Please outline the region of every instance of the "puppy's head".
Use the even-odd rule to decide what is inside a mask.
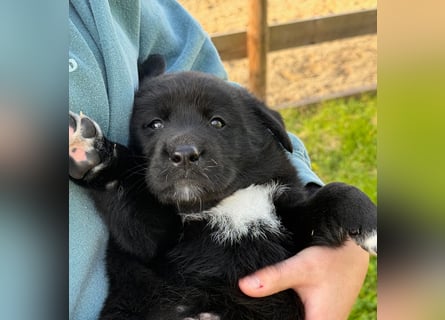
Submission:
[[[139,153],[147,158],[146,182],[150,190],[161,202],[186,206],[196,206],[200,209],[213,205],[237,190],[256,183],[263,183],[274,179],[279,166],[286,158],[283,148],[291,151],[292,147],[279,114],[267,108],[243,89],[212,76],[197,72],[163,73],[164,66],[156,59],[152,60],[152,65],[146,68],[149,72],[142,80],[139,90],[136,95],[131,124],[131,147]]]

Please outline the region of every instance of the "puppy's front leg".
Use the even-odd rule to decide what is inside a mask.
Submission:
[[[341,245],[348,236],[364,249],[373,254],[377,254],[377,207],[369,198],[369,197],[357,188],[347,184],[335,182],[326,185],[312,194],[305,205],[307,215],[311,215],[314,220],[312,235],[314,244]]]
[[[107,251],[107,272],[110,282],[109,294],[101,315],[101,319],[127,319],[142,320],[153,305],[160,280],[150,268],[150,261],[157,253],[165,251],[178,234],[179,218],[166,208],[162,208],[146,189],[143,171],[142,157],[135,157],[126,147],[109,141],[103,134],[98,124],[86,116],[69,113],[69,151],[70,161],[69,174],[72,180],[88,189],[104,222],[110,231],[110,238]]]
[[[70,113],[69,118],[70,146],[69,152],[70,160],[70,176],[75,182],[88,188],[99,212],[112,235],[123,249],[135,255],[144,260],[150,260],[158,250],[162,250],[166,246],[170,245],[168,235],[176,234],[180,219],[169,208],[161,208],[160,205],[146,188],[143,157],[134,156],[126,147],[112,142],[103,136],[99,125],[86,116]]]
[[[122,172],[125,172],[129,165],[127,156],[129,152],[127,148],[121,145],[109,141],[103,134],[101,129],[97,123],[88,117],[82,114],[78,115],[70,111],[69,116],[69,176],[77,183],[93,189],[103,189],[111,186],[118,179]]]
[[[342,183],[331,183],[322,187],[314,186],[306,188],[307,194],[306,200],[288,201],[295,204],[288,206],[281,201],[280,211],[283,225],[294,234],[297,249],[300,250],[310,245],[340,246],[350,237],[359,245],[372,254],[377,254],[377,210],[376,206],[365,194],[355,187]]]

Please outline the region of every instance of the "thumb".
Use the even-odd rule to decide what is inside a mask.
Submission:
[[[281,291],[299,286],[304,285],[305,281],[306,268],[304,266],[304,260],[297,255],[286,260],[271,266],[269,266],[259,270],[254,273],[239,280],[239,286],[242,292],[251,297],[261,297],[268,296]]]

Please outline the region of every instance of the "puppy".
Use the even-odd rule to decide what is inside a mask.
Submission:
[[[86,116],[70,113],[70,178],[89,189],[99,211],[110,232],[107,254],[107,268],[110,284],[109,294],[101,314],[101,319],[184,319],[239,320],[304,319],[304,310],[301,298],[291,289],[265,298],[249,298],[238,289],[238,279],[266,266],[279,262],[312,245],[340,246],[349,236],[368,252],[376,252],[376,207],[367,196],[355,187],[340,183],[333,183],[317,188],[303,186],[286,153],[293,149],[279,113],[269,109],[245,90],[209,75],[195,72],[164,73],[165,63],[161,56],[153,55],[140,68],[140,88],[136,94],[130,127],[130,141],[127,147],[109,141],[95,122]]]

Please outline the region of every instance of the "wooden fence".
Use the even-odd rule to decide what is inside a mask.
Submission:
[[[333,15],[267,26],[267,0],[250,0],[249,21],[247,31],[212,35],[212,40],[223,60],[238,59],[248,57],[249,61],[249,89],[261,99],[265,99],[266,93],[267,61],[267,52],[296,47],[369,34],[375,34],[377,30],[377,10],[373,9]],[[358,93],[352,88],[343,93],[353,92]],[[344,94],[340,93],[333,96],[341,96]]]

